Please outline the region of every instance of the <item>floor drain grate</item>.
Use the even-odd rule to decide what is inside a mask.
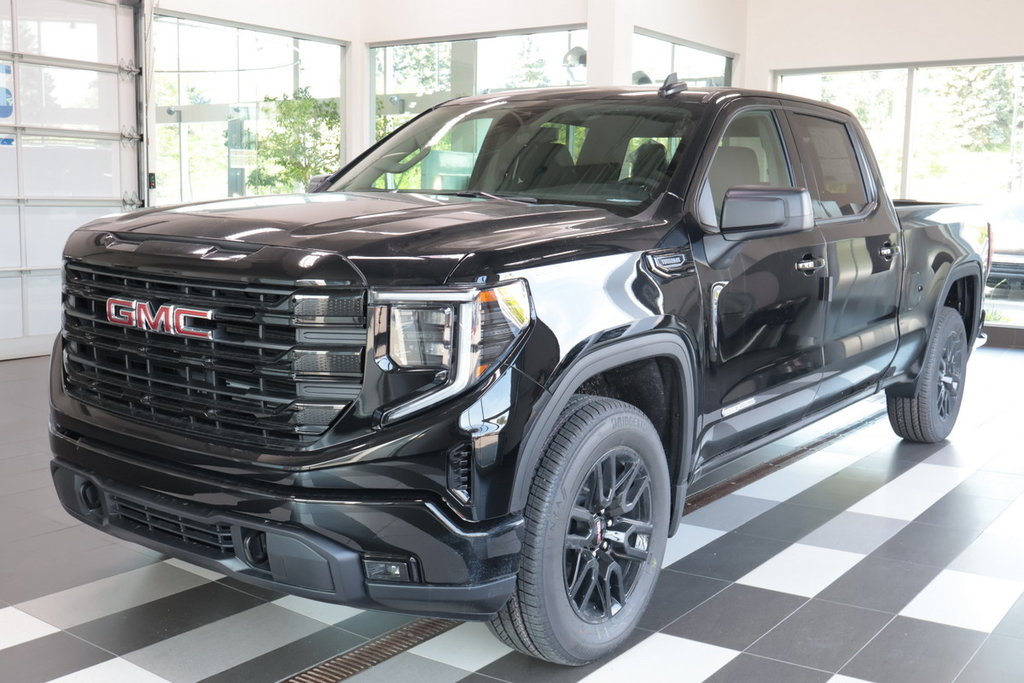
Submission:
[[[334,683],[348,678],[401,653],[427,640],[450,630],[463,622],[441,619],[419,619],[345,653],[325,661],[305,671],[285,679],[286,683]]]

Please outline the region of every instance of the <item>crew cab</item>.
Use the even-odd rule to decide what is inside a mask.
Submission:
[[[487,621],[498,638],[523,652],[567,665],[591,661],[623,643],[651,598],[668,538],[678,529],[690,483],[746,453],[876,392],[885,391],[893,429],[906,440],[935,442],[949,435],[961,404],[967,358],[981,331],[988,231],[974,206],[891,202],[859,123],[844,109],[776,93],[729,89],[690,89],[670,79],[660,88],[574,88],[500,93],[449,101],[422,114],[304,194],[243,198],[147,210],[95,220],[70,236],[64,255],[63,330],[54,346],[51,379],[53,478],[62,503],[75,518],[117,536],[264,587],[361,607]]]

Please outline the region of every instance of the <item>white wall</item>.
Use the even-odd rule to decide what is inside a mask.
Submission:
[[[358,39],[361,31],[361,14],[364,3],[359,0],[153,0],[155,13],[168,12],[184,13],[226,22],[271,28],[277,30],[346,41]]]
[[[581,26],[587,23],[587,0],[515,0],[511,2],[482,2],[478,0],[452,0],[425,2],[421,0],[393,0],[387,3],[364,0],[362,39],[368,43],[419,41],[430,37],[443,38],[457,36],[519,31],[556,26]]]
[[[735,54],[742,58],[746,43],[748,0],[642,0],[634,3],[634,20],[637,27],[664,34],[696,44]],[[751,5],[764,0],[750,0]]]
[[[772,87],[772,70],[878,65],[914,62],[1024,58],[1024,3],[1020,0],[972,0],[968,2],[942,2],[935,0],[861,0],[856,3],[836,3],[819,0],[750,0],[748,9],[745,69],[738,85],[766,89]]]

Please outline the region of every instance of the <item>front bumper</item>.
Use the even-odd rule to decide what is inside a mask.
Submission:
[[[94,442],[73,433],[52,428],[50,441],[54,456],[51,468],[57,493],[68,512],[85,523],[119,537],[260,586],[316,599],[360,607],[463,619],[485,619],[503,605],[513,591],[523,530],[522,516],[513,515],[492,522],[471,524],[452,519],[429,497],[373,495],[350,491],[304,490],[285,486],[244,484],[153,461]],[[408,581],[367,580],[364,562],[403,562],[408,568]]]

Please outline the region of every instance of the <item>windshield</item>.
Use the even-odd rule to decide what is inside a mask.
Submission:
[[[626,216],[640,211],[664,190],[695,127],[699,106],[671,100],[660,100],[644,92],[645,101],[627,97],[605,100],[458,102],[430,111],[390,136],[376,150],[334,182],[328,191],[368,191],[452,194],[530,201],[601,206]]]

